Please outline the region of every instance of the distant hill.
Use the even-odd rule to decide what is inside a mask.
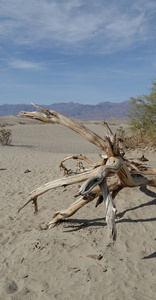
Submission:
[[[128,119],[126,115],[126,114],[129,110],[129,101],[125,101],[123,102],[118,103],[106,102],[102,102],[96,105],[82,104],[72,102],[66,103],[57,103],[49,105],[39,105],[48,109],[57,111],[58,112],[64,115],[69,117],[74,118],[85,120],[99,120],[104,119],[111,120],[109,119],[122,120],[126,120]],[[14,105],[7,104],[3,104],[5,105],[0,105],[0,116],[5,116],[12,115],[16,116],[22,111],[34,111],[36,110],[34,106],[25,104],[12,104]]]

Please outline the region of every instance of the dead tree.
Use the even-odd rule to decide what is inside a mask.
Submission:
[[[116,135],[113,134],[107,123],[103,122],[103,128],[106,136],[102,138],[79,122],[73,119],[64,116],[52,110],[45,109],[34,104],[33,105],[43,112],[21,112],[21,115],[28,118],[39,120],[45,123],[57,123],[67,127],[73,130],[98,147],[105,152],[105,155],[101,155],[102,159],[100,162],[94,163],[90,162],[87,158],[81,155],[72,155],[61,161],[60,168],[64,169],[65,173],[68,174],[68,170],[63,163],[68,159],[79,159],[87,161],[91,166],[87,171],[86,169],[81,173],[68,177],[64,177],[47,183],[32,191],[26,201],[18,210],[19,211],[26,206],[29,202],[33,202],[35,206],[35,212],[39,211],[38,210],[37,197],[56,187],[62,187],[82,182],[82,185],[76,193],[79,198],[71,205],[66,209],[55,213],[52,219],[48,224],[48,228],[52,227],[62,220],[71,216],[83,206],[97,198],[96,206],[97,206],[104,201],[106,206],[106,219],[109,235],[115,242],[117,234],[115,222],[116,212],[117,211],[114,203],[114,199],[121,190],[126,187],[130,187],[130,188],[147,185],[156,187],[156,179],[149,179],[144,176],[149,175],[156,175],[156,170],[151,169],[151,170],[142,171],[132,163],[123,158],[118,145],[118,141],[116,139]]]

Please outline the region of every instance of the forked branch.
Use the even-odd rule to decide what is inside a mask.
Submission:
[[[76,132],[82,136],[87,140],[95,145],[99,148],[106,152],[108,157],[113,156],[112,147],[110,142],[108,138],[106,137],[103,139],[98,135],[84,126],[84,125],[77,121],[73,119],[64,116],[52,110],[45,109],[39,106],[32,103],[35,107],[42,111],[44,113],[34,112],[21,112],[20,114],[25,117],[32,119],[34,119],[39,120],[45,123],[55,123],[60,124],[71,129]]]
[[[92,162],[86,157],[82,155],[69,155],[68,157],[64,158],[61,162],[59,167],[61,171],[64,170],[64,174],[69,174],[71,170],[67,169],[67,168],[64,164],[64,162],[71,159],[75,160],[82,160],[87,162],[91,167],[89,169],[87,168],[83,168],[83,172],[86,171],[92,170],[93,169],[97,167],[105,164],[107,160],[103,159],[102,161],[94,163]],[[77,167],[81,168],[79,166],[79,161],[77,163]]]

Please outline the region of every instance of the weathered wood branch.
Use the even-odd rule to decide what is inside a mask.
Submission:
[[[33,202],[35,206],[35,212],[38,212],[38,207],[37,200],[39,196],[56,187],[65,187],[69,185],[83,182],[82,186],[78,189],[76,196],[80,196],[78,200],[76,201],[66,209],[58,212],[54,216],[47,226],[50,228],[63,219],[68,218],[81,208],[81,207],[97,198],[96,207],[104,201],[106,205],[106,220],[109,234],[115,242],[117,233],[115,223],[116,209],[113,200],[116,196],[123,188],[128,187],[132,188],[134,187],[146,185],[156,187],[156,179],[148,179],[143,175],[156,175],[156,170],[153,169],[144,171],[140,170],[138,165],[125,159],[123,159],[119,149],[118,143],[116,140],[116,136],[111,130],[106,122],[102,123],[106,137],[102,138],[92,131],[88,129],[82,124],[77,121],[62,115],[54,111],[42,108],[34,104],[33,105],[43,112],[22,112],[21,114],[27,118],[36,119],[46,123],[57,123],[67,127],[73,130],[95,145],[99,148],[106,152],[107,156],[100,155],[103,159],[101,162],[93,163],[84,156],[80,155],[70,155],[61,161],[60,168],[69,171],[63,164],[67,159],[79,159],[84,160],[91,165],[91,170],[83,172],[83,173],[68,177],[64,177],[47,183],[32,191],[26,201],[21,206],[18,211],[25,207],[29,202]]]
[[[120,154],[118,142],[116,138],[116,134],[113,133],[108,124],[104,121],[103,122],[103,128],[105,133],[107,137],[110,141],[112,145],[113,153],[116,156],[120,156]]]
[[[115,135],[114,134],[108,125],[104,120],[103,123],[103,128],[106,136],[108,137],[112,144],[114,144],[115,140]]]
[[[98,162],[94,163],[92,162],[86,157],[82,155],[69,155],[68,157],[64,158],[61,162],[59,167],[61,171],[63,170],[65,175],[66,173],[67,175],[69,174],[71,170],[67,169],[67,168],[64,164],[64,162],[70,159],[77,160],[81,160],[85,161],[90,165],[92,166],[88,169],[88,168],[82,171],[85,172],[83,171],[88,171],[93,169],[97,167],[105,164],[107,160],[103,159],[103,161]]]
[[[108,231],[108,234],[111,239],[112,237],[114,242],[115,241],[117,236],[116,224],[115,223],[116,211],[117,211],[114,203],[113,200],[111,193],[110,193],[105,179],[100,186],[102,191],[102,192],[106,207],[106,219]]]
[[[80,196],[77,201],[76,201],[70,205],[67,209],[60,211],[56,212],[53,217],[51,221],[48,224],[48,228],[50,228],[54,226],[59,222],[64,219],[68,218],[74,214],[82,207],[88,203],[92,201],[96,198],[97,198],[100,193],[101,193],[100,189],[98,189],[94,191],[93,192],[88,194],[86,198],[86,196]]]
[[[106,205],[106,221],[107,223],[109,236],[115,241],[116,239],[117,232],[115,223],[116,209],[115,205],[114,204],[112,196],[108,188],[106,181],[106,179],[109,173],[113,174],[118,172],[122,165],[122,163],[121,159],[117,158],[110,158],[107,162],[107,163],[104,169],[104,167],[100,167],[97,174],[93,177],[84,182],[84,183],[79,190],[78,194],[82,195],[86,195],[91,192],[92,189],[99,185],[101,189],[104,201]]]
[[[21,112],[20,114],[25,117],[32,119],[40,120],[41,121],[45,123],[57,123],[69,128],[78,133],[82,136],[87,140],[95,145],[99,148],[106,152],[108,157],[115,155],[113,153],[111,144],[108,138],[106,137],[103,139],[98,135],[84,126],[84,125],[77,121],[73,119],[64,116],[52,110],[45,109],[39,106],[32,103],[33,105],[43,112],[43,114],[35,111],[36,112]]]
[[[102,166],[98,168],[98,172],[92,177],[85,181],[81,187],[78,192],[79,194],[84,195],[88,193],[96,186],[101,184],[103,180],[111,174],[112,175],[118,172],[120,169],[122,165],[122,161],[118,158],[113,157],[113,158],[108,159],[108,160],[105,166]]]
[[[82,182],[93,176],[98,172],[98,167],[97,169],[91,170],[84,173],[83,173],[68,177],[64,177],[47,183],[32,191],[26,201],[22,204],[18,210],[19,213],[21,209],[23,209],[30,201],[34,202],[34,198],[36,202],[38,197],[39,196],[43,194],[52,189],[59,187],[66,187],[66,186]]]
[[[68,177],[61,178],[48,183],[44,184],[38,188],[34,190],[30,193],[30,195],[24,204],[22,204],[20,208],[17,210],[19,211],[23,208],[30,202],[35,200],[36,201],[37,201],[37,197],[43,194],[52,189],[59,187],[66,186],[82,182],[88,179],[92,178],[92,182],[94,179],[94,178],[98,178],[99,182],[99,183],[103,180],[103,176],[106,174],[112,174],[115,172],[117,172],[121,165],[121,162],[115,158],[112,158],[116,161],[116,165],[110,166],[109,163],[106,165],[98,167],[95,169],[76,175]],[[89,190],[92,190],[98,183],[96,182],[93,187],[93,182],[92,184],[92,188]]]
[[[119,168],[120,167],[120,163],[118,163],[115,168],[114,165],[111,169],[109,165],[107,165],[98,167],[95,169],[76,175],[68,177],[61,178],[48,183],[44,184],[38,188],[34,190],[30,193],[30,195],[24,204],[22,204],[20,208],[19,207],[18,212],[23,208],[30,202],[33,201],[34,203],[34,198],[37,202],[37,197],[45,193],[50,190],[55,188],[64,186],[65,187],[69,185],[70,185],[82,182],[90,178],[98,177],[102,176],[102,172],[106,172],[108,176],[108,173],[112,173],[112,175],[115,170],[118,170],[117,167]],[[102,177],[101,181],[103,179]],[[35,203],[36,206],[36,202]]]

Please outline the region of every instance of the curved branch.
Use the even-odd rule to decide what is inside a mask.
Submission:
[[[98,172],[100,167],[93,170],[88,171],[81,174],[76,175],[67,177],[65,177],[49,182],[32,191],[26,201],[22,204],[18,210],[18,212],[25,207],[28,203],[32,201],[34,202],[34,200],[37,201],[37,197],[43,194],[52,189],[59,187],[63,187],[74,184],[82,182],[93,176]],[[36,207],[36,209],[35,212],[37,209]],[[36,202],[35,203],[36,205]]]
[[[104,165],[106,160],[104,160],[100,162],[95,163],[91,162],[88,158],[80,154],[81,155],[70,155],[62,160],[59,167],[61,171],[64,170],[64,173],[68,175],[70,170],[67,169],[63,163],[68,160],[71,159],[77,160],[77,159],[86,161],[88,164],[92,166],[92,168],[86,170],[86,169],[82,171],[86,171],[91,170],[99,166]]]
[[[123,163],[123,160],[119,157],[112,157],[110,158],[109,158],[105,166],[102,166],[98,168],[98,172],[91,178],[90,178],[83,183],[78,192],[80,195],[84,195],[88,193],[96,186],[101,184],[105,178],[113,174],[115,174],[119,172],[122,167]],[[126,172],[128,170],[127,168]],[[121,182],[121,177],[120,180]]]
[[[49,110],[41,107],[32,103],[33,105],[43,112],[44,113],[34,112],[21,112],[20,114],[25,117],[33,119],[36,119],[46,123],[57,123],[67,127],[71,129],[76,132],[82,136],[87,140],[101,149],[106,152],[108,157],[113,156],[113,153],[111,144],[108,138],[106,137],[103,139],[98,135],[84,126],[84,125],[77,121],[71,118],[62,115],[52,110]]]
[[[94,200],[100,193],[100,189],[94,192],[89,194],[87,197],[83,196],[79,197],[79,199],[70,205],[67,209],[60,211],[56,212],[53,217],[51,221],[48,224],[48,228],[50,228],[54,226],[59,222],[64,219],[68,218],[74,214],[82,207],[88,203]]]

